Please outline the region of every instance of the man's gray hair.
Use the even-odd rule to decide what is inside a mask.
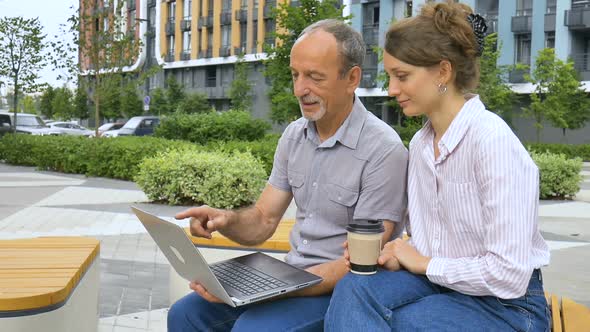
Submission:
[[[334,19],[326,19],[314,23],[305,28],[298,37],[298,39],[307,34],[310,34],[316,31],[321,30],[325,31],[331,34],[335,37],[342,60],[342,66],[340,70],[340,77],[343,78],[349,70],[355,66],[362,67],[366,51],[365,44],[361,34],[346,23],[340,20]]]

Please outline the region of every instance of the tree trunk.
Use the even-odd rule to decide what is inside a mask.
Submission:
[[[13,122],[13,133],[15,133],[16,135],[17,129],[16,130],[17,124],[17,118],[18,98],[18,75],[16,75],[14,79],[14,86],[13,105],[14,109],[13,111],[14,115]]]
[[[100,94],[98,90],[99,86],[99,76],[97,73],[95,81],[95,87],[94,91],[95,97],[95,137],[99,137],[99,131],[98,131],[100,120],[99,115],[100,117],[100,110],[99,112],[100,106]]]

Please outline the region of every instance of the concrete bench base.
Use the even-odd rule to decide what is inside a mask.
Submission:
[[[43,331],[78,332],[93,332],[97,331],[98,321],[98,297],[100,281],[100,264],[99,260],[95,260],[88,269],[80,282],[76,287],[65,304],[57,309],[40,313],[34,313],[34,310],[23,311],[21,316],[9,317],[0,318],[0,331],[20,332]]]
[[[205,258],[209,264],[228,259],[249,254],[254,252],[257,250],[242,250],[234,249],[212,248],[201,248],[200,246],[199,250]],[[170,269],[169,293],[170,303],[171,305],[181,298],[193,291],[188,286],[189,282],[179,276],[173,268]],[[269,252],[264,252],[267,254],[283,261],[286,253],[282,252],[277,253]]]

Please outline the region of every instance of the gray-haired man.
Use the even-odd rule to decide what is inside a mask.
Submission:
[[[200,285],[192,283],[191,287],[195,292],[181,299],[171,307],[168,317],[168,331],[226,330],[247,331],[322,330],[324,317],[334,285],[349,271],[342,256],[347,223],[353,219],[386,219],[383,243],[400,234],[403,227],[401,220],[406,207],[405,191],[408,154],[399,137],[391,128],[366,110],[354,93],[360,81],[365,48],[362,37],[348,25],[338,20],[324,20],[311,25],[302,32],[291,51],[291,68],[295,95],[299,100],[303,117],[289,125],[281,137],[275,155],[273,169],[268,183],[254,207],[238,211],[219,210],[204,206],[190,209],[178,214],[177,219],[191,217],[191,232],[196,236],[209,237],[211,232],[218,231],[236,242],[249,245],[262,243],[272,235],[293,197],[297,206],[296,223],[290,235],[291,250],[286,257],[287,262],[323,277],[322,283],[270,302],[235,308],[223,304]]]

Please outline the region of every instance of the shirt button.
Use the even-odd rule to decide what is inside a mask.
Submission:
[[[303,240],[303,244],[307,245],[308,244],[308,240]]]
[[[289,184],[292,184],[294,182],[291,180],[289,180]]]
[[[339,201],[341,201],[342,197],[340,196],[338,196],[337,199]]]
[[[314,217],[313,216],[313,213],[311,213],[307,216],[310,218]]]
[[[317,187],[317,183],[315,182],[313,182],[312,185],[313,187]]]

